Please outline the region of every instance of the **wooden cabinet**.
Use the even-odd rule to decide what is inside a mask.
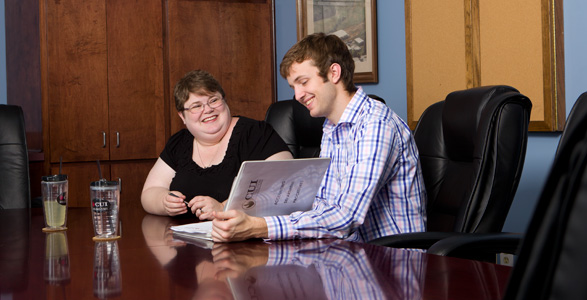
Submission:
[[[22,106],[28,123],[27,136],[31,137],[38,162],[30,165],[43,168],[32,173],[50,174],[58,172],[61,159],[63,172],[70,176],[70,206],[89,206],[89,183],[98,179],[96,161],[100,160],[104,178],[122,181],[122,205],[140,209],[140,192],[146,176],[171,134],[184,127],[176,113],[172,92],[175,82],[187,72],[194,69],[209,70],[223,84],[232,113],[262,120],[266,110],[275,100],[275,51],[273,25],[274,1],[116,0],[6,0],[6,19],[7,43],[32,52],[6,51],[11,70],[18,70],[20,74],[9,74],[8,103]],[[40,78],[40,85],[26,85],[21,78]],[[38,64],[29,63],[33,57],[41,57]],[[41,184],[35,181],[30,186]]]
[[[70,176],[70,206],[89,206],[89,182],[99,179],[96,160],[102,161],[104,178],[125,182],[139,177],[143,182],[147,173],[164,146],[166,138],[166,127],[164,90],[162,5],[160,0],[137,1],[89,0],[82,3],[76,0],[44,0],[40,10],[41,28],[41,72],[43,87],[43,124],[45,131],[44,147],[46,163],[50,165],[51,173],[57,173],[60,159],[64,162],[63,172]],[[121,199],[124,205],[138,201],[140,206],[140,189],[143,183],[138,181],[129,193],[123,192]]]
[[[211,72],[222,85],[226,95],[226,101],[233,115],[240,115],[260,120],[264,119],[267,108],[276,100],[275,51],[273,25],[273,0],[241,1],[205,1],[169,0],[167,13],[168,27],[169,79],[168,83],[171,89],[184,74],[193,69],[203,69]],[[178,116],[171,98],[170,118],[171,122],[171,132],[175,132],[184,126]]]
[[[50,150],[50,163],[58,163],[61,157],[64,162],[156,158],[165,144],[165,131],[163,87],[162,9],[160,0],[141,1],[141,6],[132,1],[115,1],[91,0],[83,2],[84,9],[80,9],[80,1],[66,0],[55,1],[47,0],[45,10],[41,12],[46,21],[41,30],[46,39],[41,45],[45,47],[46,68],[42,74],[46,87],[43,92],[46,97],[47,117],[44,123],[49,130],[45,148]]]

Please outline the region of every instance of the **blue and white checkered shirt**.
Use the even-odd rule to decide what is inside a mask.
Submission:
[[[326,173],[316,197],[312,210],[304,212],[296,212],[286,216],[265,217],[268,227],[268,238],[274,240],[301,238],[324,238],[328,237],[345,238],[356,241],[368,241],[384,236],[400,233],[425,231],[426,215],[425,211],[426,197],[417,148],[411,131],[404,121],[383,103],[369,98],[360,88],[347,106],[337,125],[328,120],[324,123],[320,157],[331,157],[331,163]]]

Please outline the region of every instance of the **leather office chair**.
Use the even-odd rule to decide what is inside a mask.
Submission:
[[[265,121],[273,127],[288,146],[294,158],[305,158],[318,157],[320,153],[320,148],[322,133],[322,128],[325,118],[312,118],[307,108],[297,101],[292,99],[280,101],[271,104],[266,113]]]
[[[446,256],[451,256],[477,260],[491,262],[496,262],[496,253],[518,254],[523,234],[515,233],[494,233],[492,234],[469,234],[456,237],[447,238],[436,243],[429,248],[429,253]],[[569,138],[573,133],[582,129],[578,129],[587,117],[587,91],[578,98],[569,114],[559,141],[555,156],[553,166],[557,160],[561,160],[561,151],[570,143],[575,143]],[[548,186],[554,184],[547,181],[544,190],[548,189]]]
[[[24,118],[21,107],[12,105],[0,105],[0,209],[25,208],[30,207],[29,165],[28,160],[28,153],[26,141]]]
[[[511,245],[521,241],[518,256],[512,271],[504,299],[587,299],[587,286],[583,283],[587,272],[587,257],[584,253],[587,248],[587,193],[587,92],[579,97],[570,113],[559,143],[555,159],[527,230],[522,239],[518,236],[504,233],[489,235],[468,235],[442,240],[429,249],[436,254],[448,254],[452,256],[466,256],[490,251],[511,253]]]
[[[288,146],[291,151],[294,158],[305,158],[318,157],[320,153],[320,148],[322,133],[322,127],[325,120],[325,117],[316,118],[312,117],[307,109],[300,103],[294,99],[277,101],[269,106],[264,120],[273,127]],[[385,100],[376,95],[370,94],[368,96],[385,104]]]
[[[432,105],[422,114],[414,133],[420,156],[423,176],[428,196],[427,211],[427,232],[409,233],[388,236],[373,240],[373,244],[402,248],[427,248],[435,242],[458,233],[477,232],[500,232],[504,223],[520,179],[525,157],[531,106],[530,100],[510,86],[486,86],[449,93],[445,100]]]

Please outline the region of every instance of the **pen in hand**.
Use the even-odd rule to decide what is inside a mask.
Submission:
[[[174,197],[179,198],[180,198],[180,197],[171,192],[168,193],[168,194]],[[185,200],[183,200],[183,201],[188,209],[189,211],[189,203]]]

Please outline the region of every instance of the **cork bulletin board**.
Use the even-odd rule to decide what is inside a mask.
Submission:
[[[531,99],[533,105],[530,126],[531,131],[555,131],[562,130],[565,120],[564,91],[564,71],[562,13],[562,0],[521,0],[517,1],[499,0],[486,1],[476,0],[447,0],[443,1],[423,0],[405,0],[408,113],[409,127],[414,128],[421,114],[428,106],[445,98],[449,92],[480,86],[501,84],[514,87]]]

